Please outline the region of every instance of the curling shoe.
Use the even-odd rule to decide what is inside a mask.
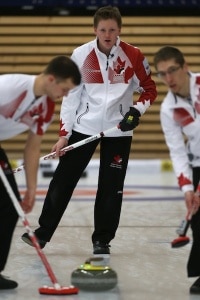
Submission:
[[[24,233],[21,237],[24,242],[33,247],[34,247],[34,245],[31,239],[28,234],[29,233]],[[37,238],[37,235],[36,237],[41,249],[43,249],[45,247],[46,243],[46,241],[41,240]]]
[[[200,276],[192,285],[190,288],[190,294],[200,294]]]
[[[8,277],[6,277],[0,274],[0,290],[7,289],[13,289],[17,287],[18,285],[18,283],[12,280],[8,279]]]
[[[108,244],[97,241],[96,240],[93,244],[93,254],[96,255],[105,255],[103,254],[107,255],[110,255],[110,245],[108,245]]]
[[[104,265],[109,265],[110,263],[110,245],[108,244],[97,241],[96,240],[93,244],[93,253],[94,257],[98,257],[102,259],[101,263],[99,264]]]

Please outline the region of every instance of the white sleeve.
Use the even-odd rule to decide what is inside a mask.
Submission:
[[[81,84],[70,91],[67,96],[64,96],[62,101],[60,115],[60,134],[58,135],[65,137],[66,137],[68,140],[70,136],[73,128],[74,123],[76,119],[76,112],[78,107],[79,107],[81,99],[81,95],[83,87],[83,83],[81,83]],[[78,60],[75,55],[75,50],[72,54],[71,58],[76,64]]]
[[[164,133],[165,140],[169,150],[175,174],[179,182],[179,185],[183,192],[185,192],[189,190],[193,190],[192,179],[192,175],[191,168],[189,164],[187,152],[184,139],[181,128],[173,119],[173,117],[166,113],[161,108],[160,117],[162,129]],[[184,185],[180,184],[180,180],[181,176],[182,176],[187,179]]]
[[[76,112],[78,107],[80,103],[82,87],[82,85],[79,86],[69,92],[68,96],[63,97],[60,114],[60,136],[66,137],[67,139],[70,137],[73,127],[74,123],[76,119]]]

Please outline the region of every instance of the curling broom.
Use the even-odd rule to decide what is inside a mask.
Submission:
[[[31,240],[37,251],[37,252],[41,259],[53,284],[53,287],[45,286],[42,287],[38,289],[40,294],[55,295],[68,295],[77,294],[79,291],[79,289],[71,284],[69,287],[62,287],[58,282],[49,263],[48,263],[47,259],[42,250],[33,231],[31,229],[23,211],[11,187],[3,171],[2,167],[0,167],[0,176],[9,195],[17,212],[23,223]]]

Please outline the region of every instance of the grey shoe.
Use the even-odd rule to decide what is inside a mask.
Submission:
[[[22,238],[23,241],[29,245],[33,247],[34,247],[34,245],[31,239],[28,234],[29,233],[24,233],[21,238]],[[45,247],[46,243],[46,241],[41,240],[37,238],[37,235],[36,237],[41,249],[43,249]]]
[[[12,280],[11,280],[4,276],[0,274],[0,290],[5,289],[13,289],[17,287],[18,285],[18,283]]]

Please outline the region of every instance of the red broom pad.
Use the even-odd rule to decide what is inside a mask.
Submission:
[[[190,241],[189,237],[185,236],[179,236],[178,238],[174,239],[171,243],[171,247],[173,248],[177,248],[182,247],[189,243]]]
[[[52,287],[44,286],[38,289],[40,294],[53,295],[67,295],[78,294],[79,290],[79,289],[73,286],[65,287],[61,287],[59,286],[58,288]]]

